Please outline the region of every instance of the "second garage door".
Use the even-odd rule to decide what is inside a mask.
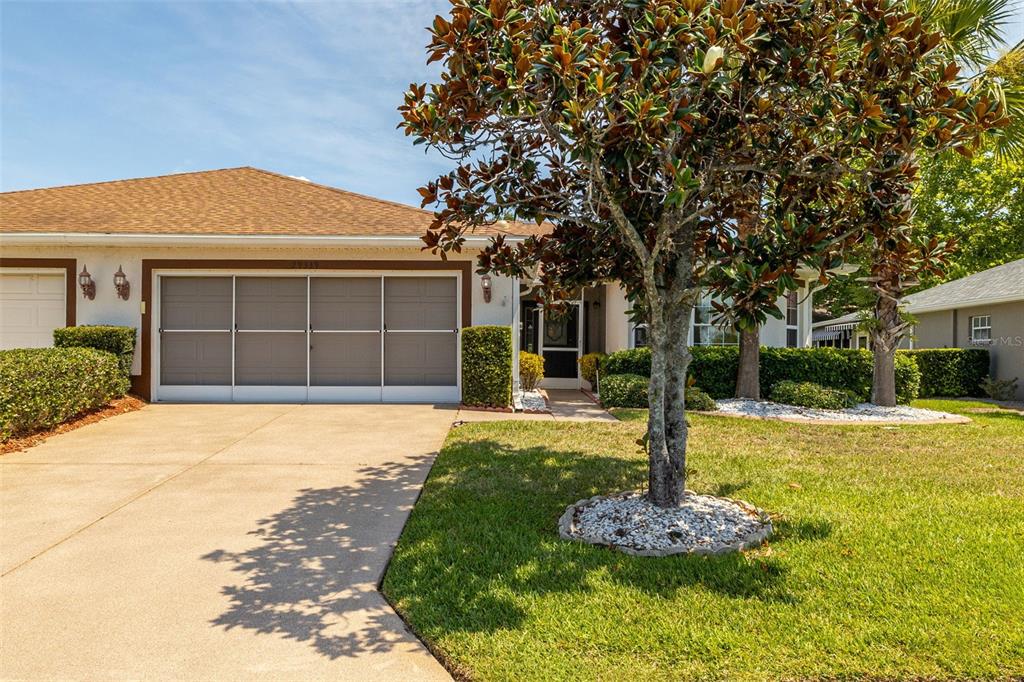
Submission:
[[[157,400],[315,401],[403,401],[458,402],[458,279],[451,276],[160,276],[159,362]]]

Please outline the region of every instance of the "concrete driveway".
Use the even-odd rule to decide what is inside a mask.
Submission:
[[[0,457],[2,500],[0,511],[0,679],[359,679],[450,679],[375,590],[387,560],[456,412],[455,408],[387,405],[154,405],[52,438],[29,451]]]

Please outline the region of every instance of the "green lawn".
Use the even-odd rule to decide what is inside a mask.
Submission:
[[[568,504],[591,495],[638,487],[645,479],[645,463],[634,442],[643,430],[644,411],[622,411],[623,423],[496,422],[464,425],[451,432],[402,537],[383,584],[386,595],[454,673],[475,679],[561,679],[818,678],[823,677],[1006,678],[1024,675],[1024,417],[1008,412],[973,413],[986,405],[954,401],[919,401],[921,407],[968,413],[973,424],[889,427],[804,425],[692,415],[689,488],[744,499],[774,514],[777,532],[768,545],[745,554],[722,557],[638,558],[557,538],[556,520]]]

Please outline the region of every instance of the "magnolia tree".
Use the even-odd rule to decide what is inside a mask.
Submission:
[[[687,430],[684,416],[684,390],[690,357],[686,344],[690,313],[703,288],[713,286],[721,296],[742,301],[751,280],[767,291],[795,273],[795,260],[789,257],[746,269],[740,256],[769,244],[780,253],[799,251],[825,252],[858,228],[831,219],[815,225],[804,206],[825,207],[830,215],[853,215],[861,196],[848,189],[862,149],[849,132],[870,125],[877,106],[863,96],[867,53],[842,48],[851,29],[869,21],[865,0],[754,1],[724,0],[575,1],[455,0],[449,16],[434,19],[428,59],[444,64],[439,84],[411,86],[401,110],[405,132],[454,160],[454,169],[420,189],[424,205],[438,206],[424,241],[442,256],[462,248],[467,230],[511,216],[553,225],[549,234],[512,245],[499,237],[480,255],[480,268],[523,277],[535,266],[548,299],[563,298],[581,286],[611,279],[620,281],[647,321],[652,359],[648,420],[649,497],[657,506],[676,506],[684,495]],[[777,200],[761,217],[755,240],[738,236],[736,213],[758,190]],[[799,198],[799,209],[778,199],[789,195]]]

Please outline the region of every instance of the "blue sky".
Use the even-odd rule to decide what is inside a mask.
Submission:
[[[436,155],[427,155],[395,128],[399,120],[396,109],[409,82],[435,78],[438,69],[425,66],[426,26],[449,6],[446,0],[345,0],[295,3],[193,2],[1,2],[0,10],[0,189],[9,190],[246,165],[251,165],[418,206],[416,188],[449,166]],[[1012,43],[1024,37],[1024,20],[1020,14],[1009,32]]]

